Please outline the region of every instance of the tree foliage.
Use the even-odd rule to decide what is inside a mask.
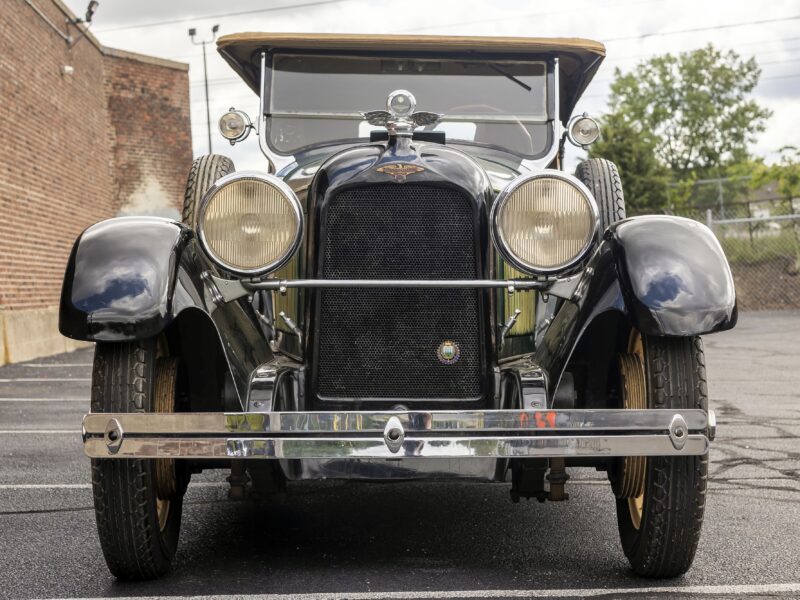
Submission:
[[[781,197],[790,202],[796,198],[800,198],[800,149],[792,146],[781,147],[781,160],[777,163],[768,165],[761,162],[751,165],[751,185],[753,189],[775,182],[777,186],[777,190]]]
[[[760,71],[754,59],[744,60],[734,51],[722,52],[709,45],[689,52],[657,56],[642,62],[629,73],[615,69],[608,114],[601,118],[603,138],[590,149],[591,156],[602,156],[618,163],[626,186],[626,198],[630,197],[635,210],[663,209],[667,202],[666,184],[724,176],[732,166],[750,161],[749,147],[764,129],[766,120],[772,113],[748,97],[759,81]],[[684,194],[670,194],[671,203]]]
[[[590,156],[609,158],[617,165],[622,181],[628,212],[634,214],[657,212],[667,204],[670,175],[669,171],[658,159],[655,151],[657,143],[653,135],[640,131],[629,121],[619,114],[611,113],[601,120],[603,137],[590,148]]]

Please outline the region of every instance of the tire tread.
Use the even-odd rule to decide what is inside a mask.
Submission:
[[[593,158],[581,162],[576,169],[575,175],[593,194],[597,203],[601,229],[602,231],[615,222],[626,218],[625,203],[621,180],[616,165],[612,162],[605,159]]]
[[[91,463],[93,494],[97,527],[103,553],[110,571],[119,579],[130,580],[153,579],[166,573],[169,569],[174,549],[165,545],[152,509],[152,481],[150,461],[127,459],[93,459]],[[149,365],[154,364],[154,345],[151,340],[140,340],[128,343],[97,343],[93,368],[91,403],[91,412],[147,412],[152,395],[152,369]],[[180,519],[180,502],[175,505],[175,518]]]
[[[652,457],[648,459],[649,471],[646,486],[646,505],[640,532],[633,532],[625,519],[629,519],[626,501],[617,503],[624,550],[635,572],[645,577],[664,578],[680,576],[690,568],[696,552],[702,526],[707,486],[708,456],[694,457]],[[699,408],[707,411],[708,399],[703,347],[700,337],[684,337],[674,338],[645,336],[645,359],[648,365],[648,394],[652,408]],[[626,544],[626,534],[630,539]]]
[[[220,178],[235,171],[234,164],[231,159],[222,155],[210,154],[198,157],[192,163],[187,180],[182,213],[182,222],[190,227],[195,228],[196,211],[201,199],[207,190]]]

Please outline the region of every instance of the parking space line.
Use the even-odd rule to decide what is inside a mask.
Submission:
[[[72,398],[32,398],[14,397],[4,398],[0,397],[0,402],[5,403],[44,402],[88,402],[90,398],[80,398],[76,397]]]
[[[757,594],[776,594],[800,592],[800,582],[770,584],[665,586],[633,588],[596,588],[517,590],[480,590],[434,591],[353,592],[280,594],[257,594],[170,596],[172,600],[188,599],[195,600],[230,600],[235,599],[258,600],[353,600],[406,599],[410,600],[427,599],[512,598],[536,598],[613,597],[617,598],[627,595],[633,595],[670,593],[733,596],[743,596]],[[134,597],[117,597],[116,600],[134,600]],[[81,600],[103,600],[100,598],[85,598]]]
[[[51,490],[74,489],[91,489],[92,483],[76,483],[74,484],[0,484],[0,491],[5,490]],[[208,488],[227,487],[230,483],[221,481],[222,482],[191,482],[188,488]]]
[[[78,429],[7,429],[3,430],[0,430],[0,435],[27,434],[69,434],[80,435],[81,431]]]
[[[35,363],[18,363],[13,366],[23,367],[40,368],[58,368],[89,367],[93,367],[92,363],[49,363],[45,364]]]
[[[81,483],[79,484],[0,484],[0,490],[36,490],[59,489],[91,489],[91,483]]]
[[[42,382],[90,382],[92,378],[4,378],[0,379],[0,383],[19,383]]]

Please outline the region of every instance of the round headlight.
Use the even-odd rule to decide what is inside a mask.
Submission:
[[[249,117],[243,112],[232,108],[230,111],[223,114],[219,121],[219,129],[222,136],[232,142],[240,141],[247,137],[251,128],[251,123]]]
[[[546,170],[533,174],[525,175],[513,181],[498,195],[491,212],[491,231],[494,243],[505,260],[518,269],[531,274],[546,275],[566,270],[582,259],[590,249],[596,234],[598,219],[596,204],[587,188],[576,179],[559,171]]]
[[[594,143],[600,137],[600,129],[596,120],[584,114],[572,118],[568,125],[568,136],[571,142],[576,146],[585,147]]]
[[[274,176],[251,172],[241,172],[228,175],[217,181],[202,199],[199,211],[198,230],[202,245],[211,258],[223,268],[236,274],[252,276],[260,275],[273,271],[287,262],[298,248],[303,235],[303,218],[301,205],[291,188]]]

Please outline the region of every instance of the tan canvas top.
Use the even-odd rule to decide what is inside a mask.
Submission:
[[[348,51],[384,51],[462,53],[473,53],[477,56],[489,56],[499,54],[510,54],[540,56],[544,54],[558,55],[562,81],[562,117],[565,110],[569,112],[605,56],[605,46],[600,42],[578,38],[545,38],[409,35],[332,34],[286,33],[266,33],[254,32],[227,35],[220,38],[217,43],[219,52],[252,89],[258,91],[260,67],[260,52],[273,49],[291,50]]]

